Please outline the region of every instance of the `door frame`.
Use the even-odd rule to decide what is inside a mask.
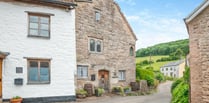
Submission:
[[[3,63],[3,58],[0,58],[0,83],[1,81],[0,88],[0,98],[2,98],[2,97],[3,92],[2,94],[3,87],[2,83],[3,85],[2,79],[2,75]]]
[[[101,82],[100,84],[101,76],[102,74],[100,73],[104,72],[104,77],[105,79],[105,74],[107,74],[107,84],[106,85],[107,87],[104,86],[104,89],[107,90],[109,89],[110,85],[110,74],[109,70],[99,70],[98,73],[98,85],[100,88],[101,84],[100,86]]]

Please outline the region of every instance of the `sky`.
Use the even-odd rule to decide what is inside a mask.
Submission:
[[[142,48],[144,48],[160,43],[172,41],[183,39],[187,39],[188,35],[185,24],[183,20],[185,18],[197,8],[204,0],[115,0],[120,6],[122,11],[126,17],[134,32],[138,39],[136,43],[136,50]]]

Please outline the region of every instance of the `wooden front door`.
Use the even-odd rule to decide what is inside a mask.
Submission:
[[[2,63],[3,59],[0,58],[0,97],[2,97]]]
[[[109,88],[109,71],[104,70],[100,70],[99,73],[99,79],[98,77],[99,81],[99,87],[104,88],[106,90],[110,89]]]

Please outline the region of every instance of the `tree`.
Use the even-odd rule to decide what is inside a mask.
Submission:
[[[175,51],[174,55],[180,59],[184,54],[184,52],[179,48]]]

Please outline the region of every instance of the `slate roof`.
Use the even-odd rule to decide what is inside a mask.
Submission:
[[[4,52],[0,51],[0,54],[7,55],[11,54],[8,52]]]
[[[203,3],[198,6],[193,12],[188,15],[190,16],[188,16],[184,19],[185,23],[188,23],[192,20],[204,10],[209,6],[209,0],[204,0]]]
[[[73,6],[74,7],[78,5],[74,3],[73,0],[14,0],[16,1],[29,2],[34,3],[32,2],[37,3],[49,3],[50,4],[63,6],[71,8],[69,7]]]
[[[163,66],[161,67],[165,67],[176,66],[186,61],[183,59],[175,62],[171,62],[167,64],[166,64]]]

